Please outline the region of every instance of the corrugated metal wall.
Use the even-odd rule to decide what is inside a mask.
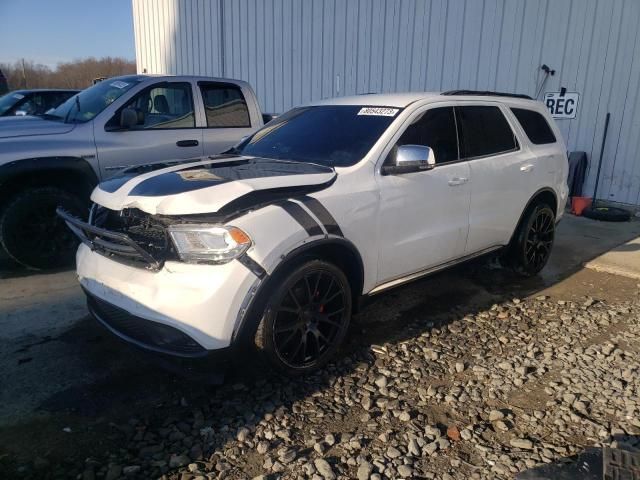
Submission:
[[[459,88],[496,90],[534,95],[543,77],[539,66],[544,63],[557,71],[548,81],[542,91],[558,91],[561,86],[580,93],[579,111],[575,120],[558,120],[570,150],[587,150],[591,165],[586,191],[592,193],[605,116],[608,110],[612,115],[605,153],[599,198],[640,205],[640,35],[640,0],[214,0],[133,0],[137,61],[139,72],[224,76],[245,79],[253,85],[265,111],[280,112],[298,104],[321,98],[367,92],[414,91],[435,91]]]

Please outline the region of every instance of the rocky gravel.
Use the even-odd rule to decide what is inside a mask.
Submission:
[[[292,380],[273,375],[227,384],[192,397],[187,389],[171,408],[164,406],[110,426],[110,434],[119,446],[102,456],[89,458],[73,472],[50,469],[53,477],[71,474],[80,479],[158,478],[186,480],[271,478],[328,480],[333,479],[506,479],[537,466],[575,455],[588,447],[612,443],[636,449],[632,436],[640,433],[640,300],[611,304],[589,297],[572,301],[540,296],[526,299],[514,298],[471,313],[454,311],[434,317],[425,312],[404,326],[402,340],[350,349],[339,361],[310,377]],[[22,475],[36,478],[48,466],[21,465]]]

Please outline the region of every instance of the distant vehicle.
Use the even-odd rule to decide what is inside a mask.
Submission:
[[[22,117],[0,118],[0,245],[12,258],[26,266],[34,268],[58,267],[72,262],[77,243],[55,214],[56,207],[61,205],[82,217],[87,216],[89,195],[96,184],[129,167],[161,162],[180,162],[190,158],[220,153],[263,126],[263,117],[253,90],[247,82],[225,79],[205,77],[130,75],[107,79],[77,94],[55,109],[39,117]]]
[[[4,74],[1,69],[0,72],[0,95],[3,95],[8,92],[9,88],[8,87],[8,83]]]
[[[0,116],[21,116],[32,115],[36,116],[43,115],[49,110],[57,107],[74,95],[80,91],[78,90],[46,89],[34,89],[32,90],[16,90],[6,94],[0,98]]]
[[[363,95],[321,101],[286,112],[221,156],[143,173],[122,176],[100,184],[91,195],[94,202],[88,223],[59,210],[60,214],[82,241],[77,254],[77,271],[92,314],[112,332],[144,349],[182,357],[199,357],[226,352],[241,354],[246,346],[257,345],[276,368],[292,375],[318,369],[333,357],[347,333],[351,315],[361,299],[491,252],[503,251],[503,261],[523,276],[537,275],[551,255],[557,221],[562,217],[568,193],[566,148],[561,133],[543,104],[527,97],[493,92],[452,91],[448,92]]]

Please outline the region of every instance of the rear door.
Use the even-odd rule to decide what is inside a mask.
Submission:
[[[508,243],[516,224],[531,193],[533,172],[537,167],[530,152],[522,147],[501,105],[489,102],[477,102],[457,106],[456,111],[460,140],[461,156],[468,161],[473,181],[471,187],[471,203],[469,215],[469,233],[465,253],[470,254]]]
[[[94,132],[100,167],[104,179],[129,166],[167,161],[183,160],[202,156],[202,128],[196,128],[192,82],[159,82],[143,89],[116,111],[115,115],[103,125],[96,123]],[[130,129],[122,130],[118,128],[120,113],[124,108],[132,108],[138,113],[138,124]]]
[[[211,155],[218,154],[236,144],[244,137],[253,132],[250,112],[245,95],[240,86],[230,83],[207,81],[199,81],[198,85],[203,104],[205,125],[203,129],[203,149],[205,155]]]

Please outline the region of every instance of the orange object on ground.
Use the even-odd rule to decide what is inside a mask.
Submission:
[[[592,204],[592,197],[576,197],[571,197],[571,213],[578,216],[581,216],[583,211],[587,208]]]

